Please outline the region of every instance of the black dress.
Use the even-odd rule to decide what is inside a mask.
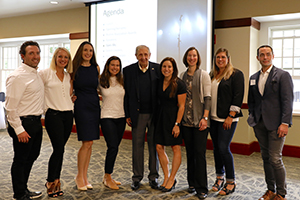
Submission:
[[[158,89],[158,111],[156,120],[157,120],[155,132],[155,142],[164,146],[169,146],[178,145],[182,144],[182,136],[181,132],[177,138],[176,138],[172,135],[172,131],[175,124],[177,118],[178,106],[178,99],[177,95],[186,93],[186,86],[184,82],[178,78],[177,81],[177,90],[174,97],[170,98],[169,95],[171,91],[171,87],[170,85],[165,89],[167,90],[163,91],[163,80],[159,82]]]
[[[79,142],[80,141],[89,141],[99,139],[100,135],[100,130],[99,126],[100,120],[100,108],[99,99],[97,91],[98,81],[98,71],[96,66],[92,65],[89,67],[80,66],[77,71],[73,85],[77,98],[74,104],[74,114],[77,132]]]

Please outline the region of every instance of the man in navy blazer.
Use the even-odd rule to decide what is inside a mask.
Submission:
[[[257,58],[262,67],[261,70],[250,77],[249,86],[248,102],[249,110],[248,124],[254,129],[255,135],[259,143],[263,161],[266,181],[268,190],[266,192],[261,198],[266,199],[275,199],[273,200],[285,199],[286,191],[286,171],[282,159],[282,151],[284,144],[285,138],[288,133],[288,129],[292,124],[293,96],[293,86],[292,79],[289,73],[281,69],[275,67],[272,63],[274,56],[272,47],[268,45],[262,45],[257,50]]]
[[[160,75],[159,64],[150,62],[149,60],[151,55],[150,50],[147,46],[141,45],[136,48],[136,57],[138,62],[128,66],[123,69],[125,94],[124,101],[125,115],[127,124],[132,127],[132,154],[133,174],[132,179],[133,181],[131,186],[132,190],[137,190],[140,186],[140,182],[143,178],[144,172],[144,146],[146,127],[147,129],[147,138],[149,154],[149,173],[148,177],[151,188],[156,189],[158,188],[157,177],[158,179],[158,160],[154,138],[154,125],[153,114],[156,108],[156,103],[157,85]]]

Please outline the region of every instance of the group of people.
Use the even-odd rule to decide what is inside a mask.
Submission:
[[[187,171],[188,193],[195,193],[199,199],[206,199],[208,192],[206,154],[206,144],[209,131],[213,142],[216,180],[211,189],[223,196],[233,193],[236,189],[234,162],[230,146],[239,118],[243,116],[241,110],[244,94],[244,74],[232,65],[228,50],[224,48],[218,49],[214,57],[214,63],[210,74],[200,68],[201,60],[198,50],[193,46],[184,53],[183,62],[187,70],[180,74],[175,60],[171,57],[164,58],[160,64],[149,61],[151,54],[150,49],[144,45],[137,46],[135,54],[138,61],[122,69],[121,59],[113,55],[108,59],[101,74],[92,44],[84,41],[79,47],[73,60],[68,50],[64,48],[56,48],[49,68],[36,72],[40,59],[40,49],[38,43],[29,40],[20,47],[20,53],[23,63],[6,80],[7,92],[6,105],[8,124],[8,132],[12,138],[15,153],[11,169],[14,199],[25,200],[40,197],[43,193],[29,191],[27,184],[32,165],[39,155],[41,146],[42,134],[41,115],[45,113],[45,127],[50,138],[53,150],[49,160],[47,181],[45,185],[48,197],[57,197],[65,194],[61,188],[60,176],[62,168],[64,149],[70,135],[75,117],[78,139],[82,144],[78,152],[77,166],[78,172],[74,180],[78,190],[94,189],[88,178],[88,168],[92,151],[93,141],[99,139],[100,124],[107,146],[104,170],[103,184],[110,189],[118,190],[121,182],[113,179],[112,174],[120,143],[127,123],[132,128],[132,168],[133,172],[131,190],[139,190],[144,174],[144,145],[146,136],[149,153],[149,186],[168,193],[176,187],[176,174],[181,164],[181,145],[184,140],[187,158]],[[249,112],[248,123],[253,128],[261,149],[268,189],[261,199],[285,199],[286,191],[285,170],[282,160],[282,149],[292,118],[293,84],[290,74],[272,65],[274,54],[271,46],[263,45],[257,49],[257,58],[262,67],[260,71],[250,77],[248,100]],[[165,146],[171,146],[173,153],[171,171],[169,167],[169,159],[165,150]],[[162,183],[158,184],[159,162],[164,175]],[[99,94],[103,98],[100,110]]]

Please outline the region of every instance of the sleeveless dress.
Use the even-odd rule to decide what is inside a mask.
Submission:
[[[159,98],[158,106],[157,121],[155,131],[155,142],[162,145],[167,146],[179,145],[182,144],[182,136],[181,132],[177,138],[176,138],[172,135],[172,131],[175,124],[177,118],[178,106],[178,99],[177,95],[186,93],[186,86],[184,82],[180,79],[178,77],[177,82],[177,90],[175,93],[175,97],[170,98],[169,95],[171,91],[171,86],[169,85],[163,92],[163,80],[159,82],[158,89],[158,100]]]
[[[92,65],[88,67],[80,66],[77,71],[73,85],[77,98],[74,104],[74,116],[76,125],[78,140],[81,141],[88,141],[95,140],[99,139],[100,135],[100,130],[99,126],[100,120],[100,108],[99,99],[97,91],[98,81],[98,71],[96,66]]]

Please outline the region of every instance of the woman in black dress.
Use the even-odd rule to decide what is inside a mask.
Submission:
[[[97,90],[100,69],[96,61],[94,49],[91,43],[87,42],[83,42],[79,47],[74,58],[73,63],[74,73],[73,71],[72,77],[74,81],[73,83],[75,94],[76,99],[74,103],[74,114],[77,132],[79,141],[82,141],[82,145],[78,153],[78,162],[77,160],[78,173],[75,180],[78,190],[82,190],[93,189],[92,185],[88,182],[87,174],[90,158],[92,152],[92,148],[93,140],[99,139],[100,133],[99,125],[100,119],[100,109],[99,98]]]
[[[159,106],[155,136],[156,148],[161,166],[164,173],[164,183],[158,188],[164,192],[168,192],[175,188],[176,182],[175,176],[180,166],[181,162],[181,149],[180,144],[182,144],[182,136],[180,132],[179,126],[184,112],[186,95],[186,87],[183,81],[177,77],[178,71],[176,63],[173,58],[167,57],[161,62],[160,67],[163,79],[159,85],[158,92]],[[173,154],[172,169],[170,174],[168,166],[169,160],[165,152],[165,146],[172,146]]]

